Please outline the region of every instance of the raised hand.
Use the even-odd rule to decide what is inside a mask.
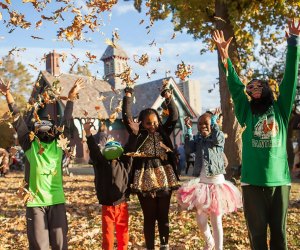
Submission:
[[[222,113],[220,108],[216,108],[213,114],[218,116]]]
[[[84,87],[84,80],[81,78],[80,78],[76,80],[73,86],[70,90],[68,96],[68,98],[72,101],[78,99],[79,90],[83,89]]]
[[[87,120],[83,126],[85,132],[87,136],[90,136],[91,134],[91,130],[92,124],[90,119],[87,119]]]
[[[128,124],[134,134],[137,135],[139,131],[139,124],[140,126],[141,121],[139,122],[135,121],[131,118],[128,119]]]
[[[294,17],[292,20],[288,22],[288,30],[289,28],[287,35],[288,38],[290,35],[294,35],[299,36],[300,32],[300,24],[299,20],[296,27],[296,21]]]
[[[192,122],[190,118],[191,117],[185,117],[184,120],[186,127],[191,128],[192,126]]]
[[[1,77],[0,80],[0,92],[5,96],[7,95],[10,90],[10,87],[11,83],[9,80],[6,84],[5,82]]]
[[[213,39],[216,44],[221,57],[222,62],[228,58],[229,58],[228,51],[229,46],[231,41],[233,38],[234,37],[231,37],[226,41],[224,37],[223,31],[222,31],[217,30],[213,32]]]

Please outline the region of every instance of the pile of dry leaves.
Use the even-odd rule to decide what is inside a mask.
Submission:
[[[69,225],[69,249],[74,249],[78,250],[83,249],[101,249],[101,211],[94,192],[93,175],[78,175],[71,177],[64,177],[64,184],[67,201],[67,213]],[[21,173],[11,173],[5,178],[0,178],[0,198],[1,202],[0,213],[0,228],[1,242],[0,249],[28,249],[28,245],[26,236],[25,211],[22,201],[16,196],[16,192],[23,177]],[[197,250],[202,248],[204,244],[196,225],[193,213],[178,212],[174,196],[172,200],[170,216],[170,243],[171,249],[179,250],[184,249]],[[236,250],[250,249],[245,222],[242,211],[237,212],[223,217],[224,237],[224,249]],[[294,250],[299,249],[300,243],[300,205],[294,202],[300,198],[300,183],[293,183],[291,197],[291,201],[288,219],[288,242],[290,250]],[[142,215],[140,207],[136,197],[132,197],[129,207],[130,215],[130,245],[129,249],[143,249],[144,245],[142,223]],[[159,243],[157,240],[157,247]]]

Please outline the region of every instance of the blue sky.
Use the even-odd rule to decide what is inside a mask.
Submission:
[[[92,42],[76,41],[73,48],[67,41],[58,41],[56,35],[58,28],[70,25],[71,15],[64,13],[65,22],[61,21],[56,25],[51,22],[44,21],[39,30],[36,30],[34,23],[40,20],[39,15],[51,16],[51,11],[55,11],[62,6],[57,3],[52,3],[47,6],[47,11],[40,13],[36,12],[30,3],[25,4],[18,0],[11,5],[11,9],[15,9],[24,14],[26,20],[32,22],[32,27],[26,31],[18,28],[9,34],[7,29],[2,25],[0,32],[0,57],[6,55],[8,51],[15,47],[20,48],[26,48],[26,51],[18,53],[15,59],[26,65],[31,64],[41,70],[45,70],[45,61],[40,62],[44,54],[48,53],[54,49],[58,52],[68,54],[67,60],[61,64],[62,72],[68,73],[72,60],[71,53],[80,58],[79,64],[83,65],[84,61],[88,60],[85,54],[87,50],[92,54],[97,56],[97,63],[88,65],[93,74],[100,78],[103,76],[103,62],[98,61],[108,45],[105,42],[106,38],[111,38],[113,29],[117,29],[120,36],[119,42],[130,58],[129,63],[135,73],[140,75],[139,83],[150,81],[146,76],[147,72],[151,72],[153,69],[157,69],[157,74],[152,75],[151,80],[159,79],[165,76],[165,72],[170,70],[172,76],[177,80],[174,73],[177,65],[182,61],[193,66],[193,73],[189,78],[199,80],[201,85],[201,92],[199,96],[202,100],[202,105],[203,109],[219,107],[219,90],[217,86],[209,95],[208,90],[212,88],[218,76],[217,57],[216,53],[212,53],[208,52],[204,55],[200,55],[200,51],[203,47],[202,43],[193,39],[191,35],[177,32],[175,39],[171,40],[174,31],[170,20],[155,22],[148,35],[146,28],[149,24],[149,18],[143,13],[139,13],[134,9],[132,1],[126,2],[119,0],[118,4],[114,6],[109,14],[102,14],[103,26],[97,31],[84,34],[86,39]],[[140,55],[146,53],[150,56],[150,63],[143,67],[137,64],[133,60],[133,55]],[[83,14],[87,11],[84,1],[78,0],[73,4],[77,7],[83,6],[82,10]],[[156,59],[159,55],[159,48],[163,48],[163,52],[161,58],[161,62],[156,62]],[[29,66],[30,71],[36,79],[38,72]],[[7,14],[5,10],[0,9],[3,15],[3,19],[7,19]],[[44,38],[44,40],[31,39],[32,35]],[[154,39],[157,45],[150,47],[149,45]],[[144,23],[140,25],[139,22],[143,19]]]

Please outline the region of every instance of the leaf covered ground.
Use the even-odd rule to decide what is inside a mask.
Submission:
[[[64,184],[67,201],[67,213],[69,225],[69,249],[101,249],[101,209],[97,201],[94,191],[93,175],[77,175],[72,177],[64,176]],[[23,176],[22,173],[11,173],[5,178],[0,178],[0,199],[1,203],[0,212],[0,230],[1,240],[0,249],[28,249],[26,230],[25,209],[21,201],[15,194]],[[197,250],[201,249],[204,244],[195,222],[195,217],[194,213],[179,212],[177,208],[175,197],[173,195],[170,214],[170,243],[171,249],[181,250],[182,249]],[[224,216],[223,220],[224,234],[224,249],[237,250],[250,249],[246,226],[242,210],[238,212]],[[300,205],[296,201],[300,199],[300,183],[293,182],[292,188],[287,230],[289,250],[295,250],[300,248]],[[130,220],[130,244],[129,249],[144,249],[144,245],[142,225],[142,213],[137,199],[133,196],[129,204]],[[158,247],[158,236],[156,241]]]

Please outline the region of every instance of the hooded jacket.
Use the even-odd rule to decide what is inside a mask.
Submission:
[[[98,146],[95,141],[94,137],[92,135],[87,137],[87,142],[90,153],[91,160],[93,161],[93,166],[95,174],[95,187],[98,200],[101,205],[114,206],[126,201],[129,195],[128,182],[128,174],[131,168],[132,158],[123,154],[118,159],[112,160],[107,160],[102,154]],[[129,152],[126,145],[123,152]]]

